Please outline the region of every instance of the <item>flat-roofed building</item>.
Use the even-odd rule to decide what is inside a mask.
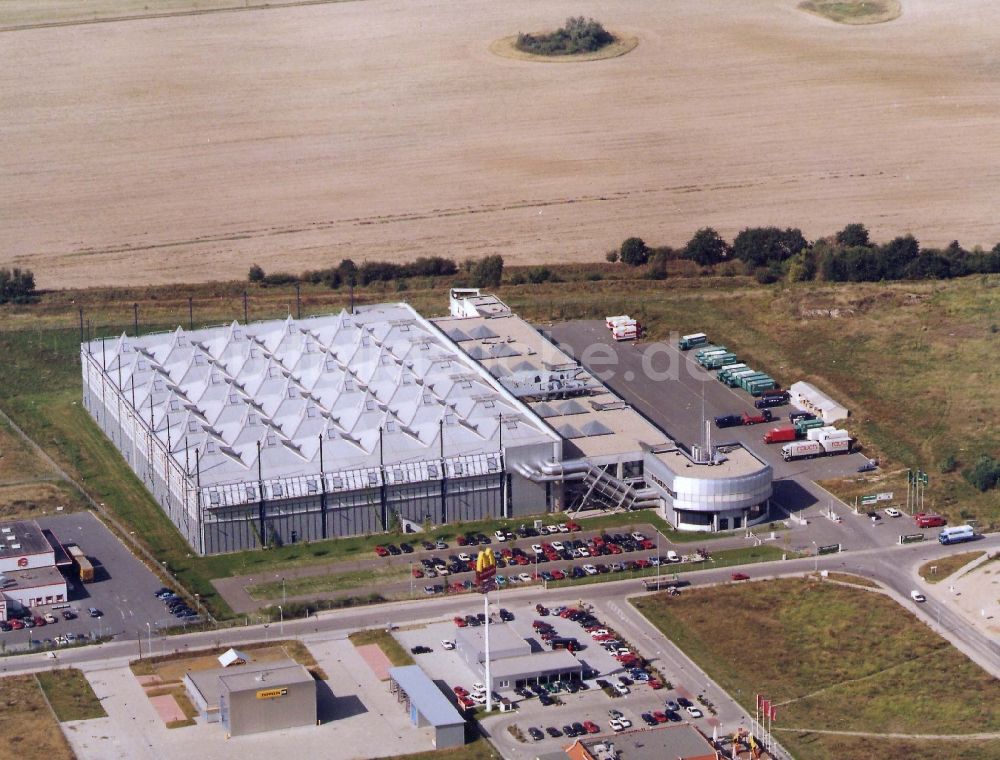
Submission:
[[[657,507],[666,520],[679,529],[705,531],[738,529],[768,519],[768,501],[772,492],[773,468],[739,443],[711,448],[682,446],[627,403],[578,362],[492,296],[469,295],[471,290],[452,291],[452,318],[434,320],[468,355],[475,359],[564,439],[562,461],[510,462],[510,467],[548,488],[548,501],[572,509],[586,502],[617,508]],[[588,357],[591,366],[614,365],[614,357],[598,344]]]
[[[416,665],[395,667],[389,669],[390,690],[405,707],[413,724],[418,727],[431,727],[434,747],[439,750],[457,747],[465,744],[465,729],[466,721],[430,678]]]
[[[315,725],[317,720],[317,692],[315,680],[305,667],[289,659],[270,662],[249,663],[186,673],[182,681],[201,718],[207,722],[221,722],[228,735],[234,736],[293,727]]]
[[[685,722],[667,725],[647,730],[633,730],[607,737],[578,739],[564,751],[571,760],[666,760],[719,760],[724,756],[715,749],[709,739],[694,726]]]
[[[543,683],[562,680],[578,680],[582,678],[583,665],[572,653],[564,649],[552,651],[533,651],[532,645],[511,624],[502,623],[489,625],[490,645],[490,690],[518,688],[530,683]],[[458,631],[455,638],[456,650],[476,677],[486,685],[485,652],[485,626],[463,628]]]

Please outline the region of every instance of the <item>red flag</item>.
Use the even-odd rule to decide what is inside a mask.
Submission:
[[[772,704],[770,707],[770,720],[774,721],[776,718],[776,706]]]
[[[762,711],[765,717],[770,714],[771,706],[771,702],[767,699],[762,699]]]

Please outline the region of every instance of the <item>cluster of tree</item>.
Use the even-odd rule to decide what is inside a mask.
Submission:
[[[872,281],[914,279],[944,279],[979,273],[1000,273],[1000,243],[988,252],[978,249],[968,252],[955,241],[944,249],[922,248],[912,235],[900,236],[882,245],[871,242],[868,231],[863,224],[850,224],[833,236],[809,243],[799,229],[770,227],[746,228],[739,233],[730,244],[713,228],[701,228],[681,250],[666,247],[651,249],[639,238],[627,238],[618,251],[608,254],[608,261],[620,260],[630,266],[651,265],[647,276],[657,277],[661,270],[665,277],[665,260],[686,259],[706,268],[727,261],[738,261],[761,282],[822,280],[831,281]]]
[[[581,17],[569,17],[563,27],[548,34],[519,34],[516,43],[516,49],[529,53],[548,56],[567,55],[597,51],[614,41],[614,36],[605,29],[602,24],[593,19]]]
[[[34,276],[31,270],[23,270],[16,267],[12,269],[0,268],[0,304],[7,303],[14,303],[19,304],[32,302],[36,297],[36,290]]]
[[[983,492],[987,491],[1000,485],[1000,462],[988,455],[983,454],[974,466],[963,473],[967,481],[976,488]]]

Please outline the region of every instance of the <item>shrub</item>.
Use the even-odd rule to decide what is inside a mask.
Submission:
[[[637,267],[646,264],[649,258],[649,249],[646,244],[641,238],[635,237],[629,237],[621,245],[619,255],[621,262],[630,266]]]
[[[550,56],[569,55],[596,51],[613,42],[615,38],[600,23],[591,18],[586,19],[582,17],[569,17],[563,27],[549,34],[519,34],[515,46],[519,50],[533,54]]]
[[[255,264],[250,267],[248,274],[248,282],[257,283],[264,281],[265,276],[264,270],[259,265]]]
[[[278,273],[268,274],[264,276],[261,284],[265,286],[285,285],[295,283],[299,280],[294,274],[278,272]]]
[[[34,276],[32,270],[23,270],[16,267],[12,269],[0,268],[0,303],[13,303],[20,304],[32,302],[37,297]]]
[[[612,251],[607,252],[605,256],[606,260],[610,263],[615,263],[618,261],[619,255],[618,251],[614,250],[610,250]]]
[[[709,226],[698,230],[685,247],[683,253],[684,257],[690,259],[703,266],[713,265],[726,259],[730,252],[729,246],[719,233]]]
[[[964,476],[969,483],[974,487],[983,492],[987,491],[997,486],[1000,481],[1000,463],[992,457],[984,454],[970,470],[965,471]]]
[[[501,283],[504,266],[504,261],[502,255],[490,255],[474,263],[471,272],[474,287],[498,287]]]
[[[543,266],[532,268],[528,274],[528,280],[534,284],[540,284],[554,279],[551,271],[548,267]]]

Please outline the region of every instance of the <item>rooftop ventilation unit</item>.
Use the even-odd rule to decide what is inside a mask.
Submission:
[[[520,399],[543,400],[572,397],[588,393],[587,383],[578,376],[584,372],[579,366],[568,369],[551,371],[552,370],[522,371],[498,378],[500,382],[508,391]]]

